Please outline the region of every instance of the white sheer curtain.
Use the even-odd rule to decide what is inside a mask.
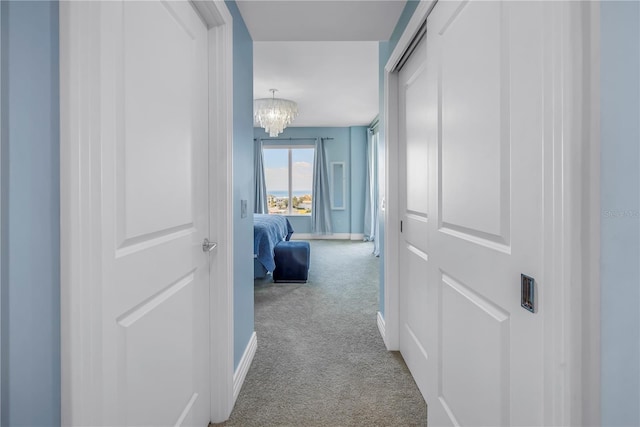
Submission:
[[[374,249],[373,254],[376,256],[380,256],[380,207],[379,184],[380,180],[379,171],[378,150],[379,136],[377,125],[374,132],[374,138],[372,138],[372,146],[375,169],[373,180],[373,185],[375,189],[374,193],[375,195],[375,202],[372,206],[374,218]]]
[[[332,234],[331,216],[328,171],[326,164],[326,156],[324,146],[325,140],[319,137],[316,141],[316,147],[314,159],[313,174],[312,214],[311,212],[312,233],[321,235]]]
[[[365,188],[364,237],[365,241],[375,241],[376,234],[375,227],[377,220],[377,200],[376,171],[377,167],[376,162],[376,156],[377,134],[374,134],[372,129],[369,128],[367,142],[367,152],[366,173]]]
[[[364,227],[365,241],[374,241],[374,255],[379,256],[380,251],[378,238],[379,232],[378,209],[379,209],[378,190],[378,160],[377,156],[378,148],[378,128],[376,122],[369,130],[367,144],[367,160],[365,190],[365,210]]]
[[[255,180],[254,213],[264,214],[268,213],[268,204],[266,188],[266,184],[264,166],[263,145],[261,139],[256,139],[254,143],[254,160]]]

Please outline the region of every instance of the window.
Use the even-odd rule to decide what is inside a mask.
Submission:
[[[269,214],[294,215],[311,215],[313,179],[313,164],[315,150],[313,146],[267,146],[263,147],[265,175]]]

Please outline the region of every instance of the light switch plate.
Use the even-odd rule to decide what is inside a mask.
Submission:
[[[247,216],[247,200],[243,200],[245,199],[241,200],[241,218],[246,218]]]

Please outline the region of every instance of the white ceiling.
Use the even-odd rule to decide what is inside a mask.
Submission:
[[[275,96],[299,102],[299,116],[290,126],[297,127],[342,127],[369,124],[378,113],[378,40],[388,40],[407,0],[296,0],[284,1],[262,0],[239,0],[237,4],[254,42],[254,98],[270,97],[269,89],[274,88],[280,90]]]
[[[254,41],[379,41],[388,40],[407,0],[255,0],[238,0],[237,5]]]
[[[272,97],[268,89],[277,88],[276,97],[290,99],[298,102],[299,115],[291,125],[297,127],[343,127],[359,125],[368,125],[378,113],[378,42],[254,42],[254,98]]]

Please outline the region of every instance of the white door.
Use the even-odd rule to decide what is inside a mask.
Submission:
[[[422,40],[399,73],[399,127],[400,153],[398,169],[400,173],[401,235],[399,251],[400,290],[400,350],[421,391],[425,395],[427,389],[425,385],[427,360],[426,346],[429,332],[428,325],[430,312],[426,310],[427,299],[428,245],[427,227],[429,218],[429,204],[427,188],[428,178],[428,154],[426,113],[427,79],[426,42]]]
[[[100,79],[101,84],[102,198],[99,213],[102,217],[102,323],[103,421],[110,425],[180,425],[207,426],[210,417],[209,352],[209,256],[215,256],[203,251],[203,238],[209,237],[207,32],[204,24],[189,2],[125,2],[101,3],[102,37]]]
[[[400,130],[405,134],[400,157],[406,160],[406,195],[402,209],[403,231],[401,239],[401,350],[427,402],[429,425],[539,425],[543,424],[544,305],[533,314],[521,307],[521,272],[536,279],[536,293],[544,292],[542,241],[543,231],[543,145],[551,127],[543,121],[543,96],[546,90],[543,34],[543,2],[439,1],[427,19],[426,46],[420,47],[400,73],[400,95],[407,114],[400,114]]]

